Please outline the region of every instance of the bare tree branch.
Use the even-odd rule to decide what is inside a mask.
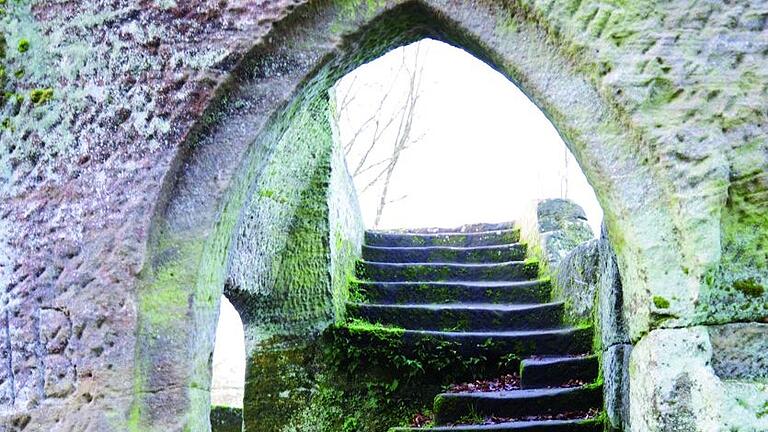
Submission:
[[[420,91],[423,74],[423,64],[420,63],[421,45],[416,46],[416,52],[414,58],[414,68],[412,72],[409,68],[409,85],[405,103],[405,109],[400,119],[400,124],[394,144],[390,164],[388,164],[383,182],[383,189],[381,193],[376,215],[374,223],[374,227],[378,227],[380,223],[385,208],[388,202],[387,196],[388,196],[391,179],[400,156],[409,141]],[[405,62],[405,51],[403,51],[403,62]]]
[[[382,189],[379,195],[374,226],[379,226],[386,205],[404,200],[408,195],[392,200],[388,198],[392,178],[402,153],[407,147],[424,139],[423,133],[417,137],[412,136],[415,118],[421,95],[424,68],[422,45],[418,43],[413,51],[402,50],[400,61],[391,79],[377,103],[371,106],[372,112],[359,123],[349,139],[343,145],[343,150],[348,159],[353,153],[360,156],[353,163],[352,176],[357,179],[365,175],[366,184],[359,193],[364,193],[376,185],[380,185]],[[337,108],[335,118],[339,121],[344,110],[349,111],[356,101],[356,92],[357,74],[346,87]],[[373,162],[369,160],[380,143],[391,140],[392,147],[388,157]],[[405,92],[394,92],[395,86],[401,84],[404,76],[407,80]],[[394,109],[389,108],[395,98],[399,98]],[[364,139],[365,145],[362,149],[358,148]],[[348,111],[346,116],[351,119]]]

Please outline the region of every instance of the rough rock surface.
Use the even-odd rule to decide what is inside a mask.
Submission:
[[[572,201],[565,199],[547,199],[538,202],[527,212],[522,223],[522,234],[535,256],[544,262],[545,266],[554,272],[560,262],[575,248],[594,237],[593,233],[587,222],[586,216],[582,208]]]
[[[563,257],[553,271],[554,293],[554,300],[562,300],[566,302],[566,312],[571,322],[577,322],[593,321],[596,302],[597,291],[601,283],[601,276],[599,272],[600,239],[591,239],[580,244]]]
[[[604,394],[605,408],[610,426],[614,430],[631,431],[630,413],[630,391],[629,360],[633,348],[627,329],[627,317],[623,308],[623,289],[615,254],[606,234],[605,225],[603,225],[597,247],[598,251],[597,271],[598,275],[596,294],[596,310],[595,321],[600,333],[602,358],[602,368],[604,380]]]
[[[603,347],[602,354],[603,389],[604,405],[608,422],[607,426],[616,431],[631,431],[630,416],[630,388],[629,365],[632,345],[627,343]]]
[[[631,342],[627,327],[627,320],[631,318],[626,316],[626,312],[623,307],[623,285],[616,258],[613,248],[606,234],[605,225],[603,225],[598,245],[598,260],[597,264],[598,282],[596,303],[597,311],[596,320],[600,328],[601,344],[604,350],[616,345],[628,344]]]
[[[767,12],[763,0],[735,2],[671,0],[620,2],[552,0],[454,2],[445,0],[402,1],[164,0],[134,2],[99,0],[72,2],[34,1],[0,3],[0,286],[0,365],[0,417],[8,430],[173,430],[207,428],[208,367],[217,299],[227,279],[226,265],[244,208],[280,136],[299,115],[297,108],[317,99],[344,72],[403,42],[430,36],[456,44],[487,61],[519,85],[542,108],[566,140],[601,201],[624,284],[624,303],[631,338],[641,344],[631,356],[641,374],[632,376],[632,393],[649,402],[669,391],[642,368],[686,368],[683,363],[647,365],[655,350],[651,341],[679,339],[680,347],[697,325],[765,321],[768,278],[768,130],[764,102],[768,88]],[[665,430],[654,406],[632,404],[632,413],[650,430]],[[746,381],[725,381],[728,394],[756,389]],[[688,426],[684,409],[663,412]],[[677,376],[681,392],[700,378]],[[327,311],[303,311],[311,314],[329,319]]]
[[[729,324],[720,326],[654,330],[637,344],[632,352],[630,364],[630,406],[632,430],[685,431],[755,431],[768,429],[768,418],[765,414],[765,408],[768,404],[768,385],[765,381],[765,368],[751,365],[764,365],[766,360],[765,341],[768,334],[768,324]],[[721,340],[724,336],[732,337],[746,332],[754,335],[746,346]],[[729,367],[734,359],[738,359],[738,367]]]
[[[528,244],[532,255],[543,262],[545,271],[553,278],[553,300],[565,302],[566,321],[576,324],[593,321],[596,302],[596,293],[603,283],[608,283],[600,272],[603,268],[600,264],[602,248],[601,243],[602,239],[595,239],[582,208],[573,201],[565,199],[548,199],[537,202],[527,213],[522,224],[521,235]],[[608,274],[609,278],[617,274]]]
[[[600,238],[593,240],[582,209],[572,201],[559,199],[544,201],[538,204],[534,218],[536,227],[532,230],[528,229],[529,235],[535,242],[537,233],[545,232],[539,239],[540,253],[549,265],[549,271],[553,277],[553,300],[564,301],[567,320],[573,323],[596,326],[595,349],[601,353],[601,359],[605,407],[610,427],[614,430],[630,430],[629,415],[629,361],[632,348],[624,317],[622,283],[615,255],[603,224]],[[546,233],[569,241],[552,242]]]

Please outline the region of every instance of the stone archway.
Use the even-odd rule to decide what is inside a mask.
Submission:
[[[0,84],[2,88],[0,142],[0,424],[7,430],[203,430],[208,408],[208,364],[217,298],[230,275],[225,271],[257,178],[277,162],[272,144],[302,118],[327,138],[318,110],[327,85],[343,71],[409,39],[428,35],[462,47],[502,71],[534,100],[557,126],[600,197],[625,281],[625,307],[635,343],[631,368],[634,429],[639,430],[766,430],[765,352],[768,269],[768,123],[763,103],[768,89],[767,15],[762,2],[539,0],[451,0],[173,1],[113,2],[85,0],[78,2],[5,2],[0,5]],[[332,320],[336,304],[325,290],[320,311],[308,311],[300,328]],[[311,151],[310,175],[330,169],[328,153]],[[309,179],[292,188],[297,204]],[[337,245],[322,238],[315,253]],[[333,286],[331,276],[320,275],[326,286]]]
[[[279,240],[275,250],[312,243],[305,256],[317,259],[315,270],[329,266],[333,230],[321,216],[328,206],[326,180],[333,170],[332,132],[325,124],[326,90],[345,72],[400,44],[428,36],[462,47],[502,72],[526,92],[556,126],[592,184],[603,207],[622,271],[632,336],[637,341],[654,329],[763,318],[747,297],[727,291],[732,282],[761,287],[765,277],[758,264],[723,265],[725,258],[744,252],[753,258],[764,256],[764,236],[734,240],[743,227],[761,221],[762,203],[749,200],[764,187],[764,178],[754,172],[755,166],[731,164],[733,187],[729,187],[727,159],[690,154],[699,150],[666,141],[651,131],[665,106],[680,95],[667,79],[652,78],[640,86],[641,95],[622,96],[631,86],[610,83],[612,66],[590,57],[586,48],[573,41],[569,24],[551,20],[537,7],[495,2],[468,4],[436,0],[399,2],[311,2],[300,6],[274,28],[264,43],[256,44],[219,95],[177,159],[174,172],[167,174],[163,202],[154,218],[150,241],[150,255],[139,292],[139,324],[131,424],[136,430],[204,429],[207,421],[208,356],[212,348],[212,329],[218,298],[228,280],[244,317],[250,315],[256,330],[263,330],[263,304],[254,305],[253,295],[259,284],[247,287],[249,280],[259,280],[259,258],[269,265],[269,257],[238,254],[254,239],[271,242],[270,232],[253,230],[271,212],[263,206],[270,200],[294,202],[292,212],[272,227],[272,235],[295,233]],[[292,328],[271,329],[286,340],[301,339],[334,320],[338,312],[332,277],[320,269],[305,280],[307,291],[292,293],[314,308],[292,318]],[[294,196],[276,197],[269,188],[256,188],[273,176],[287,178],[296,171],[309,174],[292,186]],[[278,143],[286,138],[303,144],[304,153],[281,152]],[[640,394],[655,395],[657,384],[638,380]],[[743,147],[745,161],[760,150]],[[596,7],[588,26],[606,11]],[[308,232],[325,233],[306,242]],[[673,332],[663,334],[674,341],[678,336]],[[665,424],[651,419],[648,427]],[[723,297],[734,301],[723,307]],[[245,217],[256,216],[252,226]]]

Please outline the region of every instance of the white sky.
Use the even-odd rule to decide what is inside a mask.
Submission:
[[[389,89],[393,88],[382,115],[386,119],[402,101],[396,95],[405,93],[408,74],[404,73],[391,85],[405,54],[407,64],[412,65],[417,46],[424,66],[422,84],[411,136],[423,138],[404,150],[392,176],[390,199],[404,198],[385,207],[380,228],[447,226],[478,222],[514,221],[535,199],[567,197],[583,206],[594,231],[599,232],[602,212],[591,188],[556,130],[540,110],[513,84],[502,75],[464,51],[433,40],[426,40],[394,51],[374,61],[360,67],[339,81],[337,93],[338,104],[351,86],[356,97],[346,108],[339,126],[340,141],[347,143]],[[381,190],[372,188],[359,194],[366,226],[372,227]],[[359,135],[348,160],[351,172],[367,148],[372,132]],[[394,134],[384,136],[367,161],[385,160],[391,153]],[[355,177],[359,193],[373,177]],[[563,180],[567,178],[567,195]]]
[[[379,228],[439,226],[448,227],[467,223],[513,221],[536,200],[559,197],[570,198],[582,206],[595,233],[599,233],[602,211],[582,172],[555,129],[541,111],[514,85],[503,76],[462,50],[430,39],[393,51],[376,60],[357,69],[338,82],[337,97],[340,102],[351,86],[354,98],[340,115],[339,133],[342,143],[348,143],[365,120],[371,117],[385,93],[390,93],[380,112],[381,125],[398,108],[407,89],[407,73],[396,74],[404,60],[412,66],[418,46],[423,74],[411,136],[422,138],[405,149],[392,175],[389,199],[403,198],[386,206]],[[241,406],[245,360],[242,325],[236,310],[223,298],[213,361],[214,367],[212,399],[214,404]],[[372,227],[381,190],[379,186],[361,191],[375,176],[376,169],[355,178],[366,227]],[[349,170],[353,172],[372,137],[372,129],[366,129],[358,136],[348,157]],[[385,134],[369,155],[368,162],[384,160],[391,154],[394,133]]]

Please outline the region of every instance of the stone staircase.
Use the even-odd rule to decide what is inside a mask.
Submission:
[[[435,395],[431,431],[569,431],[590,432],[603,430],[598,414],[602,409],[602,390],[596,382],[598,374],[597,357],[589,355],[592,345],[592,328],[563,326],[563,303],[549,303],[550,293],[549,280],[538,280],[538,263],[525,260],[526,247],[519,242],[519,231],[510,224],[479,224],[452,230],[429,230],[394,232],[366,232],[362,258],[357,267],[358,289],[363,300],[347,304],[348,315],[353,319],[401,329],[405,346],[418,347],[426,339],[453,344],[457,357],[451,362],[474,359],[478,373],[513,375],[515,384],[500,391],[472,391],[466,386],[442,387],[446,392]],[[397,427],[389,432],[417,431],[417,427]],[[454,369],[447,364],[443,369],[446,373]],[[434,381],[445,383],[438,375]],[[498,375],[484,377],[492,381]]]

